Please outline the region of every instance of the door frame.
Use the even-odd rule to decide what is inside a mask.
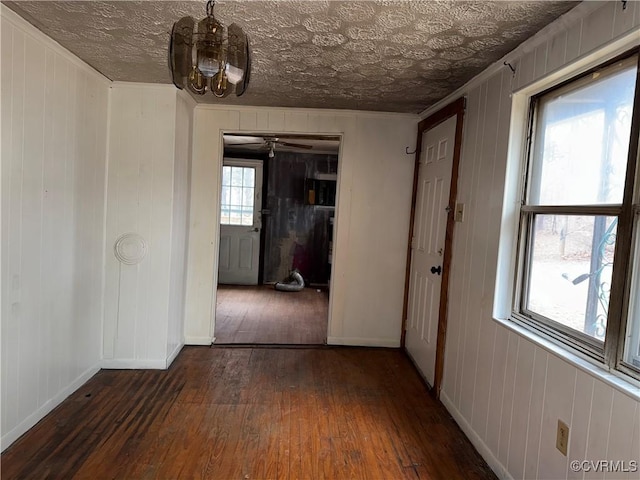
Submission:
[[[408,312],[409,289],[412,258],[412,249],[414,230],[420,158],[422,151],[422,141],[424,133],[451,117],[456,116],[456,126],[452,170],[444,246],[442,279],[439,302],[434,381],[431,392],[435,397],[439,399],[444,367],[444,359],[448,313],[448,297],[450,270],[452,258],[452,250],[455,221],[454,213],[457,196],[457,189],[462,142],[464,112],[467,98],[463,96],[445,106],[419,123],[416,146],[411,207],[407,254],[402,318],[401,343],[401,348],[406,349],[405,343]]]
[[[218,156],[219,160],[217,186],[218,195],[215,202],[214,209],[215,219],[213,235],[216,258],[219,254],[220,248],[220,214],[221,206],[220,197],[222,178],[222,171],[225,157],[224,152],[224,134],[235,134],[253,136],[288,136],[286,135],[305,137],[337,137],[339,142],[334,221],[332,241],[333,245],[333,256],[335,260],[337,250],[342,249],[337,234],[340,208],[343,186],[343,155],[345,140],[345,132],[341,130],[333,132],[329,131],[322,131],[310,132],[305,130],[297,131],[292,131],[286,128],[269,130],[270,129],[259,130],[236,128],[220,128],[219,132]],[[213,286],[212,299],[210,307],[209,328],[211,342],[202,345],[211,345],[215,343],[215,334],[217,299],[218,274],[217,261],[216,268],[213,268],[212,282]],[[333,284],[335,276],[335,261],[333,261],[330,268],[329,291],[329,301],[324,344],[326,346],[329,335],[329,330],[332,323],[334,297],[333,292]],[[266,171],[268,162],[263,160],[263,190],[261,210],[264,209],[267,187],[267,175]],[[261,234],[261,257],[263,254],[265,229],[263,228]],[[259,271],[259,283],[263,280],[263,264]]]
[[[243,153],[243,154],[231,152],[225,155],[224,154],[224,146],[223,149],[223,165],[226,158],[231,160],[240,159],[262,161],[263,180],[262,187],[262,202],[260,206],[261,211],[265,210],[266,195],[263,193],[267,191],[268,162],[268,158],[266,154],[253,154]],[[260,233],[260,249],[261,253],[260,255],[258,279],[260,284],[262,284],[264,275],[264,267],[263,263],[264,257],[263,253],[265,246],[265,231],[263,227]],[[264,225],[264,215],[262,219]],[[218,254],[219,252],[219,245],[218,247]]]

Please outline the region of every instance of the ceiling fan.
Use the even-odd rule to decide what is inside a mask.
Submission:
[[[262,137],[253,137],[257,140],[260,139],[260,141],[250,142],[243,141],[239,142],[233,142],[234,146],[239,146],[260,145],[267,149],[269,158],[274,158],[276,147],[279,146],[296,148],[309,150],[313,148],[312,145],[282,141],[279,137],[271,136],[264,136]],[[241,137],[245,139],[248,137]]]

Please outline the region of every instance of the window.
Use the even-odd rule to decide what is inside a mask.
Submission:
[[[255,168],[251,167],[233,166],[228,166],[224,165],[223,170],[221,196],[221,225],[238,225],[249,226],[253,225],[254,217],[255,177]]]
[[[638,160],[638,128],[640,121],[638,99],[638,50],[632,54],[616,60],[535,96],[531,100],[527,156],[519,238],[518,282],[513,317],[548,336],[627,374],[640,378],[640,244],[639,208],[636,167]]]

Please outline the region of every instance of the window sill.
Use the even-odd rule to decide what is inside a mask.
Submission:
[[[523,326],[509,319],[503,319],[493,318],[496,322],[550,353],[560,358],[579,369],[625,394],[635,400],[640,402],[640,383],[620,372],[615,371],[611,371],[589,359],[581,356],[565,348],[560,345],[529,330]]]

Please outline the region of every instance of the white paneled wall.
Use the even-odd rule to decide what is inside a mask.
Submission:
[[[101,356],[103,235],[104,231],[104,197],[108,96],[108,81],[1,5],[1,76],[2,274],[1,442],[4,449],[98,370]]]
[[[186,237],[185,229],[188,207],[188,171],[191,105],[173,86],[162,85],[115,83],[111,89],[106,235],[104,343],[104,366],[110,368],[163,368],[174,358],[182,344],[184,266]],[[121,263],[113,253],[117,239],[126,234],[140,235],[146,244],[146,254],[138,264]]]
[[[508,60],[518,69],[514,79],[506,66],[483,80],[472,81],[462,93],[468,96],[457,201],[466,204],[466,221],[456,225],[449,302],[449,316],[442,400],[496,472],[503,478],[551,479],[583,478],[583,473],[573,473],[569,467],[569,460],[640,460],[640,406],[637,400],[535,344],[493,320],[499,239],[507,170],[507,159],[512,91],[534,82],[575,61],[579,62],[601,46],[610,45],[626,32],[626,38],[640,44],[640,2],[628,2],[624,11],[621,2],[604,2],[584,9],[582,16],[572,22],[562,19],[548,29],[555,33],[533,39]],[[557,419],[570,425],[569,455],[565,458],[555,447]],[[585,474],[584,478],[637,478],[638,473],[592,473]]]
[[[173,209],[171,247],[170,295],[169,299],[167,351],[168,364],[172,361],[184,344],[184,323],[188,237],[190,196],[191,153],[192,133],[194,101],[186,92],[182,91],[177,95],[176,112],[174,167],[173,180]]]
[[[342,134],[339,174],[328,342],[334,344],[399,346],[413,167],[413,157],[405,153],[405,147],[414,147],[418,118],[413,115],[382,114],[340,111],[263,108],[198,106],[195,111],[187,287],[186,344],[209,344],[213,339],[219,232],[218,222],[219,190],[222,155],[222,131],[234,132]]]

